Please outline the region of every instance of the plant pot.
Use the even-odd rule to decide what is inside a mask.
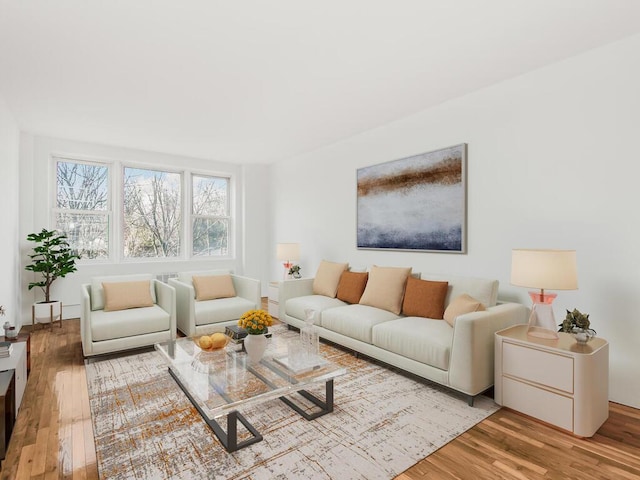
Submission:
[[[32,307],[32,319],[34,323],[48,324],[58,320],[61,318],[62,310],[62,305],[61,301],[52,301],[48,302],[42,302],[34,303]]]
[[[251,364],[259,363],[263,356],[267,346],[267,337],[263,334],[258,335],[250,334],[244,338],[244,346]]]

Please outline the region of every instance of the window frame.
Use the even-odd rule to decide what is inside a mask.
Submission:
[[[234,236],[233,231],[234,224],[233,220],[232,183],[232,175],[227,175],[206,173],[191,171],[189,174],[189,179],[188,183],[189,189],[188,195],[189,201],[189,220],[190,226],[188,234],[189,240],[189,260],[216,259],[227,259],[232,257]],[[193,185],[194,177],[199,177],[221,179],[225,179],[227,184],[226,207],[227,215],[202,215],[193,213],[194,207],[194,198]],[[208,255],[204,256],[200,255],[195,255],[193,241],[193,235],[194,221],[199,218],[202,219],[222,219],[227,221],[227,254],[216,256]]]
[[[108,245],[106,257],[89,259],[85,258],[81,258],[78,262],[85,263],[93,263],[98,264],[111,262],[114,243],[113,226],[114,214],[113,203],[114,199],[113,190],[113,163],[101,160],[91,160],[70,155],[62,155],[56,154],[51,156],[53,165],[52,172],[53,192],[52,207],[50,210],[50,224],[53,228],[57,228],[57,215],[62,213],[81,215],[105,215],[107,223],[107,239]],[[63,208],[58,207],[58,162],[105,167],[107,170],[107,206],[105,210],[83,210]],[[69,234],[65,230],[64,234]]]
[[[108,255],[103,258],[81,258],[78,263],[88,265],[114,263],[112,264],[158,263],[231,260],[235,257],[236,229],[235,208],[236,182],[235,173],[200,169],[182,168],[141,162],[122,160],[110,160],[85,156],[62,154],[51,154],[52,171],[50,180],[52,184],[52,194],[48,196],[52,201],[49,211],[50,225],[57,226],[56,218],[59,213],[73,213],[77,210],[58,208],[57,199],[58,186],[57,175],[57,161],[107,167],[108,172],[107,207],[108,236]],[[180,254],[174,257],[124,257],[124,202],[125,168],[129,168],[164,172],[180,175],[180,213],[181,217],[180,234]],[[193,196],[192,187],[193,178],[198,176],[227,179],[227,216],[197,216],[193,214]],[[193,223],[195,218],[225,218],[228,222],[228,242],[226,255],[194,256],[193,251]],[[91,210],[82,212],[93,215],[102,211]]]

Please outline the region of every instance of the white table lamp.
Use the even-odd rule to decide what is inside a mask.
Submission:
[[[557,324],[553,312],[552,303],[557,295],[552,293],[545,293],[545,289],[556,290],[574,290],[578,288],[577,281],[576,254],[575,250],[555,250],[513,249],[512,254],[511,277],[511,284],[524,287],[540,289],[540,292],[529,292],[533,304],[529,321],[528,335],[551,339],[558,339]]]
[[[284,269],[284,273],[283,278],[286,278],[286,276],[293,263],[292,261],[297,261],[300,257],[300,248],[298,243],[278,243],[277,246],[277,259],[283,262]]]

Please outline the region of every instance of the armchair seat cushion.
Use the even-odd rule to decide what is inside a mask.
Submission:
[[[322,313],[321,326],[327,329],[370,344],[372,343],[372,328],[376,325],[398,319],[399,316],[386,310],[364,305],[355,304],[326,310]]]
[[[431,366],[444,370],[448,370],[454,331],[448,323],[442,320],[431,319],[420,317],[407,317],[377,325],[373,329],[373,344],[378,347]]]
[[[104,310],[98,310],[91,313],[91,334],[94,342],[134,336],[163,331],[168,331],[171,327],[171,315],[157,305],[152,306],[125,310],[105,312]]]
[[[286,302],[286,313],[291,316],[302,319],[306,318],[305,309],[311,309],[317,312],[322,312],[327,309],[337,307],[345,306],[348,304],[341,300],[322,295],[307,295],[305,296],[297,297],[290,299]],[[317,322],[320,317],[317,317],[316,320]]]
[[[241,297],[232,297],[230,298],[221,298],[213,300],[201,301],[196,301],[194,305],[195,325],[200,326],[235,320],[239,319],[242,314],[249,310],[256,308],[256,303]]]

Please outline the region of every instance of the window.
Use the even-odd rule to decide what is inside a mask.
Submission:
[[[55,159],[56,183],[56,199],[54,211],[54,218],[55,228],[66,233],[70,246],[78,252],[82,258],[96,259],[109,258],[109,229],[110,221],[109,198],[109,166],[102,164],[94,164],[84,163],[63,159]]]
[[[165,170],[116,162],[96,162],[64,158],[54,158],[55,172],[55,195],[52,217],[55,228],[66,233],[71,247],[77,250],[83,260],[108,260],[113,262],[140,259],[178,259],[229,256],[232,225],[231,210],[231,177],[195,174],[187,170]],[[113,211],[121,213],[112,217]]]
[[[123,254],[125,258],[174,257],[180,256],[181,220],[181,174],[168,172],[125,167],[124,171],[123,218]]]
[[[192,175],[192,252],[194,256],[222,256],[228,254],[230,214],[229,197],[229,178]]]

